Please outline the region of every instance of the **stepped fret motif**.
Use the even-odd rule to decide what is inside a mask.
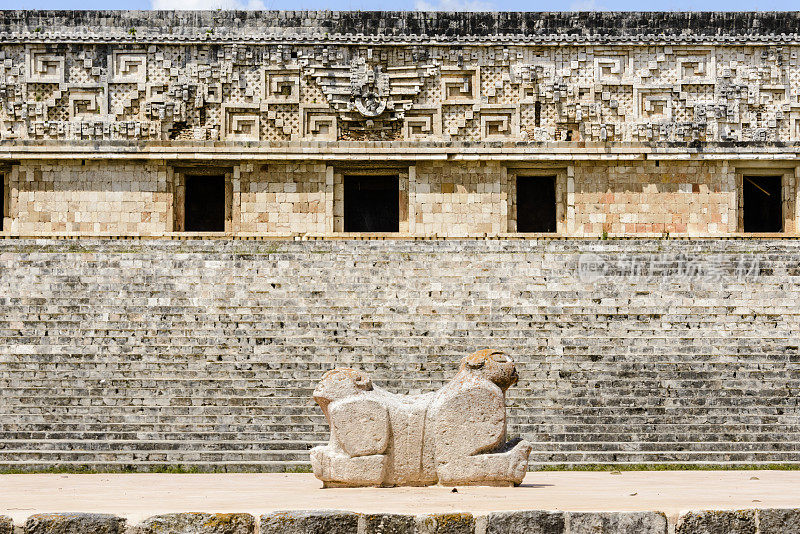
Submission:
[[[509,42],[497,47],[440,44],[369,46],[356,43],[325,46],[274,44],[151,44],[86,42],[79,45],[0,43],[0,139],[176,140],[186,139],[258,142],[340,140],[371,141],[573,141],[643,143],[670,142],[791,142],[800,140],[800,59],[800,46],[775,43],[758,47],[721,43],[710,46],[617,44],[568,47]]]

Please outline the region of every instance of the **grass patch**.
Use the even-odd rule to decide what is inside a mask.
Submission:
[[[226,466],[179,464],[146,464],[142,465],[130,464],[132,465],[101,467],[82,465],[54,466],[48,467],[0,468],[0,474],[117,474],[140,473],[181,474],[214,473],[256,473],[263,472],[286,473],[312,473],[311,465],[267,466],[263,467],[242,465]],[[800,470],[800,463],[735,464],[691,464],[669,463],[615,464],[565,464],[543,465],[531,464],[528,469],[532,472],[582,472],[665,471],[685,471],[776,470],[793,471]]]
[[[26,245],[7,250],[10,252],[22,254],[33,254],[37,253],[48,254],[66,253],[73,254],[93,253],[98,251],[96,249],[88,248],[74,243],[69,244],[59,245]]]
[[[756,464],[695,464],[673,463],[643,463],[641,464],[571,464],[537,465],[533,464],[529,466],[531,471],[585,471],[589,472],[634,471],[711,471],[734,470],[800,470],[800,463],[778,463]]]
[[[0,468],[0,474],[118,474],[141,473],[184,474],[211,473],[254,472],[261,472],[257,469],[249,469],[232,466],[217,466],[182,464],[149,464],[100,467],[81,465],[56,466],[48,467]]]
[[[310,465],[296,465],[294,466],[288,466],[284,468],[284,473],[311,473],[312,469]]]

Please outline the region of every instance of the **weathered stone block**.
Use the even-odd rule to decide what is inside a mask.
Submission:
[[[134,528],[134,534],[253,534],[255,530],[255,519],[252,515],[236,513],[223,514],[201,513],[175,513],[155,516],[148,518]]]
[[[315,534],[319,533],[334,534],[356,534],[358,530],[359,515],[353,512],[341,511],[284,511],[261,516],[260,534]]]
[[[675,530],[676,534],[757,534],[755,510],[718,511],[713,509],[704,511],[693,511],[683,514],[678,520]]]
[[[389,514],[365,514],[363,518],[365,529],[363,534],[412,534],[416,532],[416,521],[413,515]]]
[[[625,533],[648,534],[667,534],[667,520],[665,514],[658,512],[588,512],[584,513],[569,513],[569,534],[621,534]]]
[[[14,527],[11,518],[7,516],[0,516],[0,534],[13,534]]]
[[[766,509],[757,511],[759,534],[800,534],[800,508],[792,509]]]
[[[565,532],[565,515],[561,512],[555,512],[533,510],[527,511],[495,512],[487,516],[486,534],[513,534],[517,533],[534,534],[561,534]]]
[[[417,517],[417,531],[421,534],[473,534],[475,530],[475,519],[471,514],[454,512],[447,514],[435,514],[420,516]]]
[[[38,514],[28,517],[24,529],[25,534],[124,534],[126,519],[114,515],[83,513],[53,513],[51,514]]]

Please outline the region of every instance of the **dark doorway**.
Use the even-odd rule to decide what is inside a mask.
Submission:
[[[399,232],[399,180],[397,176],[344,176],[344,232]]]
[[[781,176],[744,176],[743,183],[743,223],[745,232],[782,232],[783,226]]]
[[[517,177],[517,232],[532,232],[549,233],[556,232],[556,209],[555,176],[537,176],[535,177]]]
[[[188,175],[186,179],[185,190],[185,231],[204,232],[224,232],[225,210],[225,177],[217,175],[209,176],[202,175],[194,176]]]

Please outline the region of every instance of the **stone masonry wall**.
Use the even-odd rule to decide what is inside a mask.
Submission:
[[[125,163],[103,162],[71,162],[45,161],[20,165],[10,172],[8,186],[10,190],[9,231],[23,235],[56,233],[144,235],[162,234],[171,230],[168,220],[173,195],[167,191],[167,167],[137,162]]]
[[[502,182],[503,170],[502,166],[495,163],[474,162],[467,164],[437,163],[418,165],[412,199],[414,203],[415,219],[414,233],[422,235],[436,234],[446,236],[466,235],[480,233],[497,236],[505,231],[504,222],[506,218],[505,203],[506,192]]]
[[[242,179],[241,206],[241,219],[239,223],[238,230],[244,233],[284,233],[326,233],[326,168],[324,164],[296,164],[273,164],[258,166],[260,171],[249,173]]]
[[[250,163],[226,166],[231,181],[229,234],[285,236],[305,234],[319,236],[341,233],[343,209],[342,176],[353,173],[395,174],[400,177],[400,234],[407,236],[500,236],[516,232],[516,178],[533,175],[556,177],[557,235],[573,237],[622,236],[724,236],[741,232],[741,182],[748,173],[784,176],[784,234],[796,234],[797,213],[795,168],[776,163],[744,166],[712,161],[654,162],[595,162],[503,164],[489,161],[455,162],[424,162],[402,166],[388,164],[330,165],[317,161],[282,163]],[[9,209],[4,231],[11,235],[77,234],[138,236],[170,234],[175,228],[173,220],[181,217],[179,188],[173,178],[182,172],[191,174],[192,166],[173,166],[162,162],[77,162],[36,161],[12,167],[8,174]]]
[[[557,534],[594,534],[598,532],[609,534],[635,533],[640,534],[795,534],[799,531],[800,509],[771,508],[740,510],[701,510],[685,511],[674,517],[658,511],[602,512],[583,512],[536,510],[505,511],[477,514],[461,512],[423,514],[361,513],[339,510],[283,510],[256,516],[244,513],[212,513],[182,512],[151,516],[137,522],[115,515],[83,513],[42,513],[29,516],[23,525],[17,524],[17,530],[30,534],[60,534],[64,532],[131,534],[155,534],[161,532],[220,534],[304,534],[311,532],[334,534],[383,534],[389,532],[396,534],[516,534],[522,532]],[[0,534],[12,534],[16,527],[9,516],[0,516]]]
[[[0,11],[0,171],[5,182],[3,232],[13,235],[162,235],[183,229],[181,199],[186,169],[212,164],[227,176],[225,231],[241,235],[327,235],[342,232],[342,176],[369,169],[399,175],[399,230],[404,236],[497,236],[516,233],[515,178],[551,169],[557,177],[557,233],[562,236],[728,236],[743,231],[742,189],[748,171],[760,176],[781,176],[782,233],[797,235],[800,135],[800,14],[792,13],[478,13],[261,11],[257,12]]]
[[[723,235],[737,232],[737,190],[733,172],[725,163],[703,162],[686,162],[665,164],[622,162],[615,163],[598,162],[575,166],[574,202],[567,205],[574,205],[574,233],[583,236],[598,236],[605,232],[615,235],[654,234],[661,233],[697,235]]]
[[[0,468],[29,469],[60,465],[147,469],[166,464],[211,469],[279,470],[308,464],[307,448],[327,439],[327,425],[309,395],[324,371],[336,366],[355,366],[371,373],[376,384],[403,393],[433,391],[453,376],[461,356],[485,346],[505,350],[517,360],[521,378],[508,397],[509,433],[534,442],[533,464],[692,462],[737,463],[796,462],[800,433],[800,314],[800,243],[790,240],[484,240],[387,241],[7,239],[0,244]]]

